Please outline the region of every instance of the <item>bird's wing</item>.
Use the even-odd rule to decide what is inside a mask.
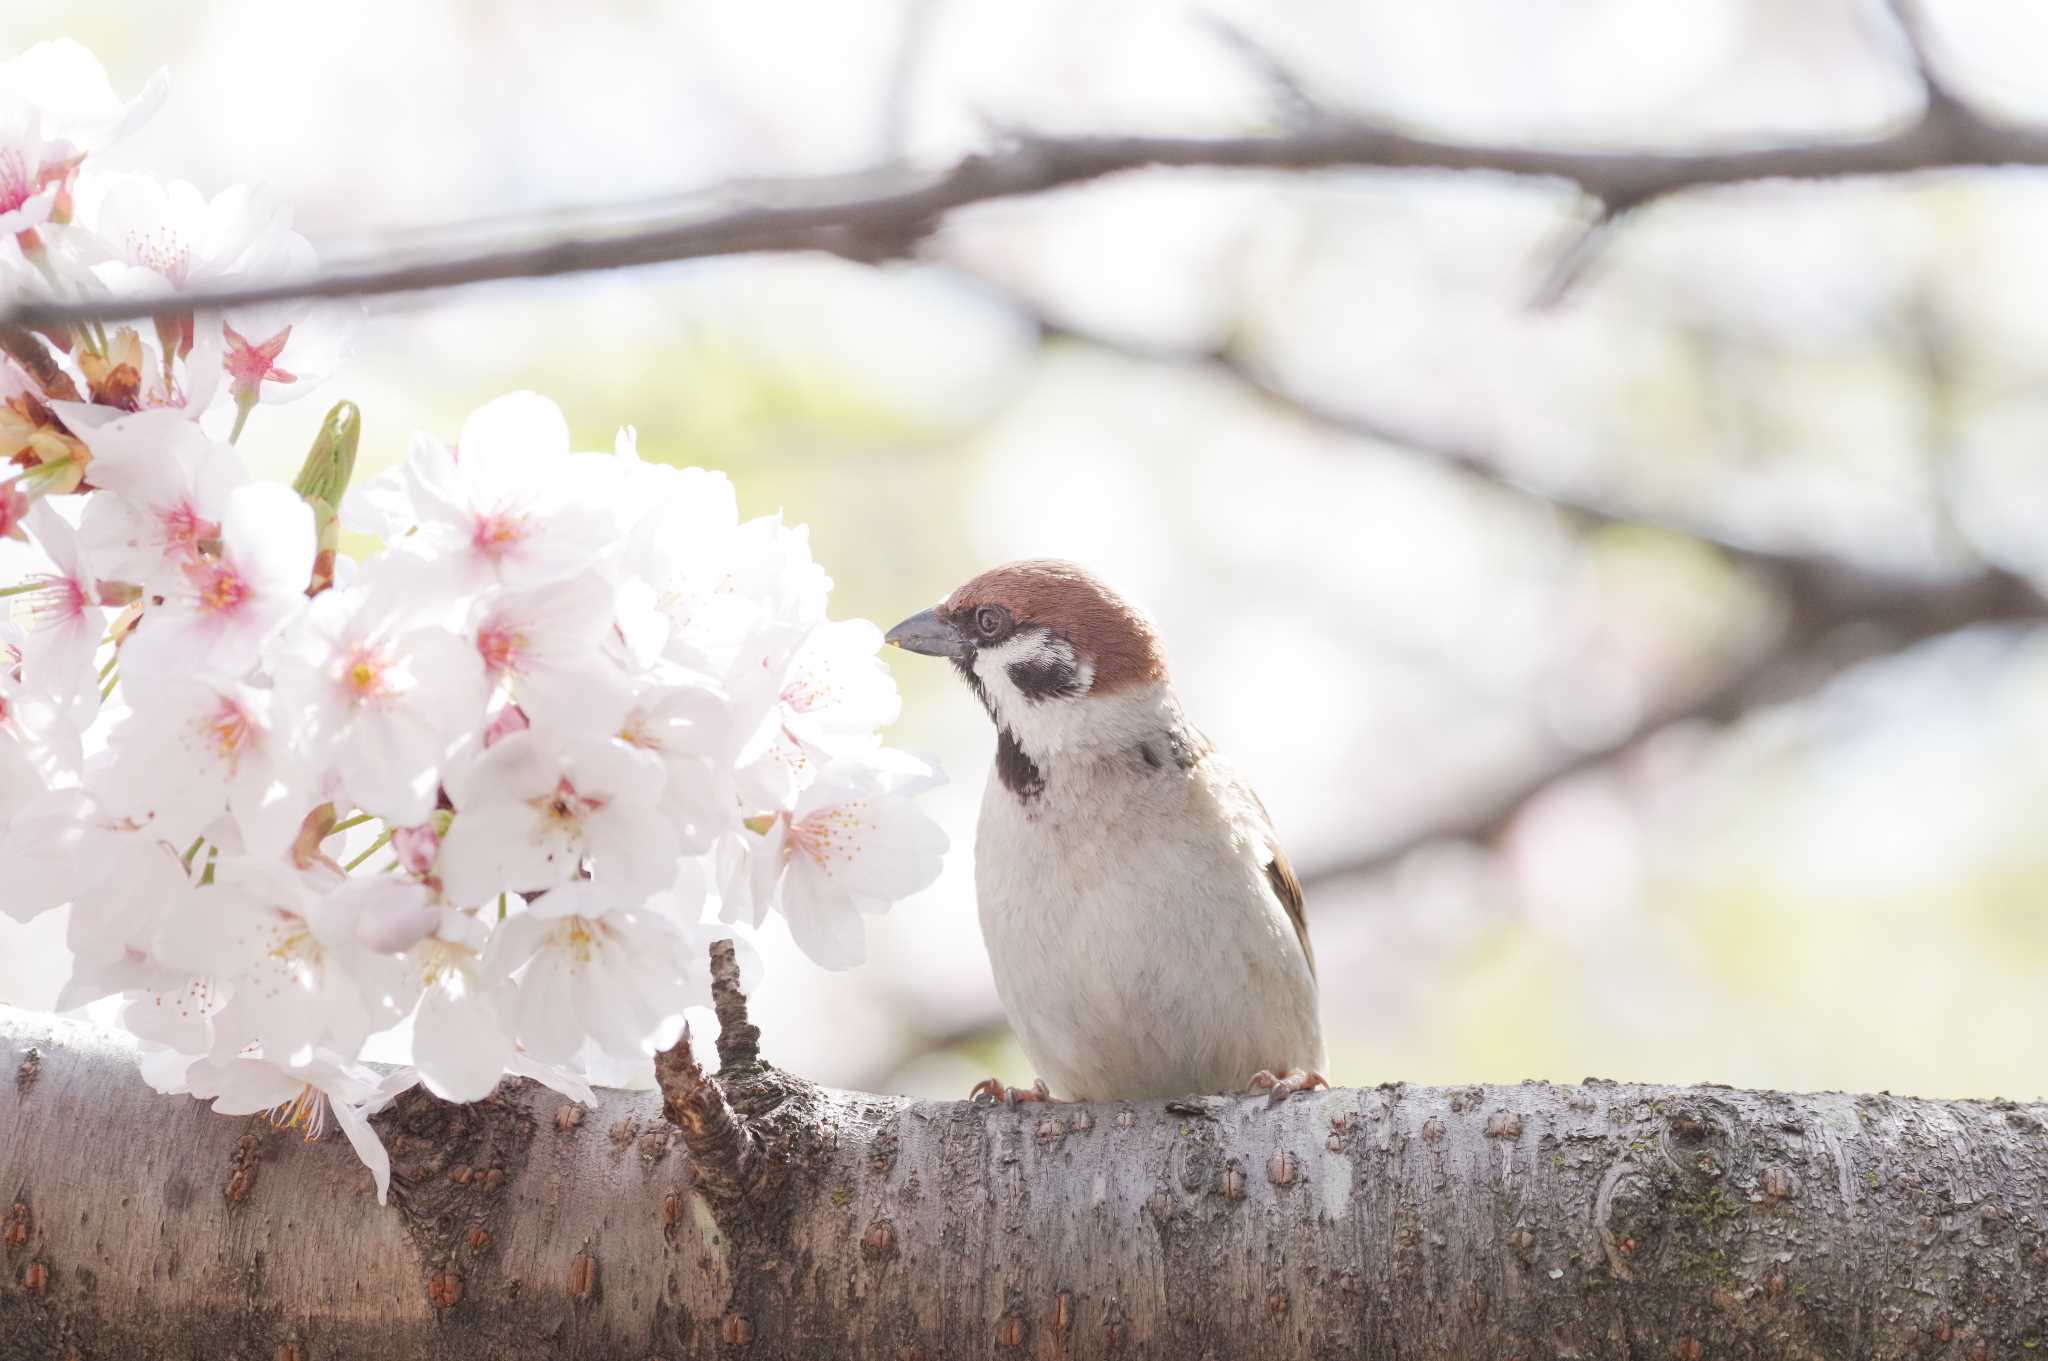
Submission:
[[[1312,976],[1316,973],[1314,955],[1307,928],[1302,887],[1286,855],[1272,838],[1269,832],[1265,846],[1271,857],[1264,867],[1269,882],[1292,922]]]
[[[1315,961],[1306,921],[1303,891],[1299,880],[1275,836],[1270,817],[1262,801],[1242,778],[1216,754],[1214,746],[1190,724],[1186,729],[1186,741],[1196,761],[1207,767],[1213,776],[1235,799],[1244,832],[1262,857],[1262,867],[1272,891],[1289,918],[1312,976],[1315,972]]]

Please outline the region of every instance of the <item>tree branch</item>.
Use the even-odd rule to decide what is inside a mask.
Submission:
[[[689,1025],[672,1047],[654,1054],[656,1084],[663,1095],[663,1114],[679,1129],[692,1161],[699,1187],[711,1198],[724,1204],[744,1201],[761,1186],[765,1166],[754,1130],[733,1108],[718,1080],[702,1071],[693,1054]]]
[[[664,1115],[681,1131],[700,1185],[711,1198],[730,1205],[759,1193],[771,1168],[748,1117],[734,1109],[720,1080],[705,1073],[695,1059],[688,1024],[674,1045],[654,1055],[655,1082],[663,1095]],[[729,1081],[760,1078],[759,1029],[749,1020],[746,996],[742,992],[733,940],[722,938],[709,947],[714,1008],[721,1024],[717,1045],[722,1069]]]
[[[1340,1089],[1267,1104],[1221,1097],[1021,1109],[842,1092],[796,1083],[781,1123],[779,1194],[731,1204],[712,1200],[691,1148],[670,1155],[649,1093],[602,1092],[593,1119],[558,1123],[554,1093],[519,1079],[469,1107],[415,1094],[378,1122],[395,1154],[393,1205],[381,1208],[344,1140],[311,1141],[146,1088],[125,1045],[87,1025],[0,1009],[0,1072],[37,1051],[41,1080],[0,1088],[0,1361],[142,1356],[640,1361],[652,1355],[792,1358],[1405,1356],[1416,1361],[1485,1356],[1990,1358],[2038,1348],[2048,1300],[2048,1106],[1609,1083]]]
[[[1791,617],[1777,633],[1705,685],[1652,710],[1614,739],[1593,747],[1567,750],[1512,779],[1460,815],[1354,855],[1312,865],[1300,876],[1305,888],[1344,878],[1383,872],[1420,847],[1445,840],[1489,841],[1499,834],[1532,799],[1561,782],[1611,762],[1657,732],[1687,722],[1729,723],[1764,703],[1791,700],[1856,664],[1900,652],[1943,635],[1986,624],[2048,624],[2048,603],[2028,579],[1994,568],[1963,581],[1890,589],[1875,598],[1857,591],[1842,592],[1840,580],[1786,566],[1779,568],[1776,588],[1792,606]],[[1841,647],[1844,633],[1871,631],[1854,650]]]
[[[1482,172],[1571,183],[1615,213],[1681,191],[1767,180],[1826,180],[2001,166],[2048,167],[2048,130],[1992,122],[1966,107],[1932,100],[1919,119],[1892,133],[1876,137],[1685,153],[1599,150],[1446,141],[1359,119],[1326,120],[1284,136],[1205,139],[1136,136],[1018,137],[1001,150],[969,157],[936,176],[888,172],[858,177],[788,181],[764,194],[776,200],[721,213],[675,209],[631,228],[598,228],[497,248],[454,248],[395,264],[361,264],[305,278],[185,295],[183,304],[200,310],[300,298],[380,295],[515,278],[534,278],[692,258],[774,251],[821,251],[867,262],[908,256],[947,214],[973,205],[1026,196],[1149,167],[1290,171],[1365,169]],[[162,306],[162,299],[117,299],[62,304],[21,302],[7,317],[17,325],[48,329],[80,322],[128,318]],[[616,212],[592,215],[591,223],[616,221]]]

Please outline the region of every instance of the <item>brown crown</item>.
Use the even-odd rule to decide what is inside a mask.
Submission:
[[[1024,560],[989,569],[958,588],[936,611],[948,620],[969,614],[982,605],[993,604],[1008,609],[1020,627],[1043,626],[1066,636],[1095,669],[1090,694],[1108,693],[1129,685],[1163,680],[1167,672],[1158,634],[1144,614],[1087,570],[1073,563],[1056,560]]]

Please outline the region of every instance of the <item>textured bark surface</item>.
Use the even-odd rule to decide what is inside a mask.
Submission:
[[[314,1143],[148,1090],[117,1043],[71,1023],[0,1010],[0,1359],[112,1358],[579,1357],[1258,1357],[2028,1357],[2048,1343],[2048,1107],[1614,1084],[1340,1090],[1297,1097],[1276,1111],[1257,1101],[997,1108],[829,1092],[747,1063],[724,1084],[775,1170],[744,1200],[700,1189],[659,1093],[608,1093],[593,1112],[524,1082],[470,1108],[413,1097],[377,1119],[395,1163],[392,1206],[378,1207],[367,1175],[338,1136]]]

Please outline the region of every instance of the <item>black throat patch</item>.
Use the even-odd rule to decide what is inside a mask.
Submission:
[[[956,657],[953,662],[999,730],[995,767],[997,777],[1006,789],[1021,801],[1028,802],[1042,794],[1045,784],[1044,775],[1002,721],[981,679],[973,670],[972,659]],[[1011,679],[1016,683],[1018,666],[1011,666]]]
[[[995,768],[1000,783],[1021,801],[1029,802],[1044,792],[1044,775],[1007,728],[999,729]]]

